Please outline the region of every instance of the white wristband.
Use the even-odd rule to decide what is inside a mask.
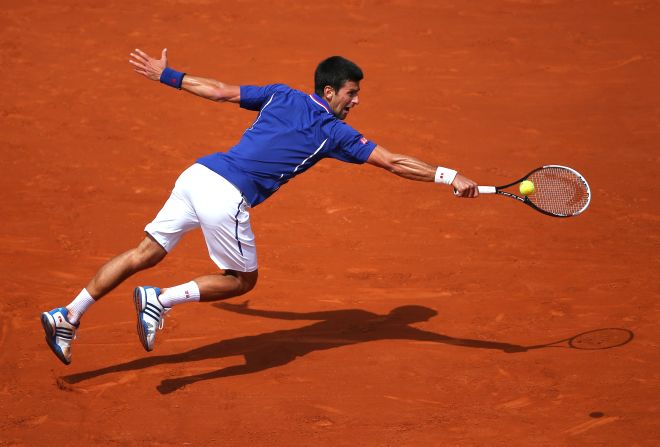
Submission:
[[[450,169],[442,167],[438,167],[435,174],[435,183],[440,183],[442,184],[451,185],[453,181],[457,174],[457,171]]]

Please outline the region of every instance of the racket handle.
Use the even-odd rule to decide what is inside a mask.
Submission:
[[[478,190],[479,194],[495,194],[497,191],[496,187],[492,186],[478,186]],[[459,195],[458,191],[454,188],[453,193],[457,196]]]

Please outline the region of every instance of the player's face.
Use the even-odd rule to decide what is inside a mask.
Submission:
[[[358,93],[360,89],[359,82],[351,81],[349,80],[337,91],[330,87],[326,87],[325,95],[329,105],[332,110],[335,117],[342,120],[346,118],[350,110],[351,109],[359,104]]]

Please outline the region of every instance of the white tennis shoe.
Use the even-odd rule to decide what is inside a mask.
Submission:
[[[152,351],[154,347],[156,332],[163,328],[164,315],[172,308],[165,308],[158,299],[160,293],[160,289],[156,287],[146,286],[142,286],[134,288],[134,302],[137,314],[137,331],[141,342],[146,351]]]
[[[41,321],[45,334],[45,338],[48,345],[53,352],[63,363],[67,365],[71,363],[71,344],[75,336],[76,331],[79,327],[79,323],[75,325],[71,324],[67,317],[68,311],[64,306],[41,314]]]

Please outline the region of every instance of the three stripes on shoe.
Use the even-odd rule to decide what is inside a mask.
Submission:
[[[55,336],[58,337],[68,340],[73,340],[74,338],[74,331],[68,328],[56,326],[55,331]]]

